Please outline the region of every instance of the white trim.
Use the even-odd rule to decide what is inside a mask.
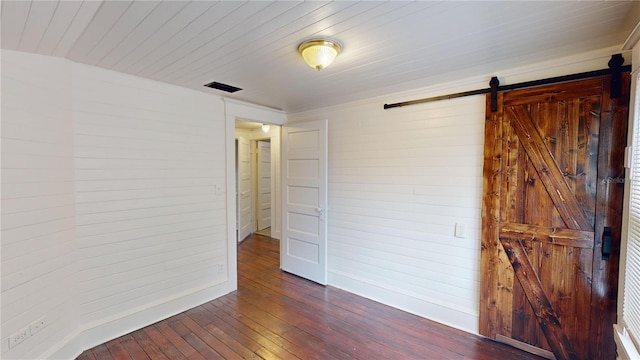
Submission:
[[[235,162],[235,121],[239,120],[280,125],[286,124],[287,119],[286,114],[282,111],[232,99],[226,98],[222,98],[225,105],[225,141],[226,175],[227,229],[228,243],[227,241],[228,270],[229,282],[233,285],[233,290],[237,289],[237,252],[236,229],[237,216],[235,186],[236,181]]]
[[[467,309],[459,308],[430,299],[422,295],[411,293],[401,289],[391,287],[385,284],[375,283],[369,280],[355,277],[353,275],[329,269],[328,275],[329,285],[336,287],[357,295],[377,301],[384,304],[425,318],[436,322],[474,334],[479,334],[478,321],[478,314],[470,313]]]
[[[626,328],[618,324],[614,324],[614,340],[616,344],[617,354],[617,360],[635,360],[640,359],[640,354],[636,348],[631,338],[626,330]]]
[[[156,301],[154,305],[128,311],[106,319],[79,327],[46,352],[36,358],[40,359],[73,359],[80,355],[84,350],[89,349],[118,337],[180,313],[227,294],[234,290],[235,284],[231,284],[228,280],[215,285],[198,288],[160,300]]]
[[[632,50],[635,45],[640,41],[640,22],[637,23],[635,27],[626,39],[621,48],[621,50]]]
[[[284,125],[286,122],[286,115],[283,111],[242,101],[228,98],[221,98],[225,104],[225,111],[227,116],[233,116],[235,122],[235,119],[240,120],[249,121],[279,125]]]

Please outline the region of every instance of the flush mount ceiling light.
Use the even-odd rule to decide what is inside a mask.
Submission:
[[[330,65],[341,50],[341,46],[336,42],[323,39],[313,39],[301,43],[298,47],[299,52],[310,67],[320,70]]]
[[[261,129],[263,133],[268,133],[270,129],[270,125],[268,124],[262,124]]]

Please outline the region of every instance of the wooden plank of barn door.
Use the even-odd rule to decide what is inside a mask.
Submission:
[[[543,211],[539,215],[541,222],[561,231],[583,236],[583,242],[567,241],[560,246],[544,241],[535,244],[538,261],[536,269],[548,297],[559,317],[564,331],[574,348],[583,349],[586,345],[576,329],[578,322],[588,326],[589,320],[584,316],[579,320],[573,315],[578,308],[577,314],[588,314],[579,308],[579,303],[585,303],[589,296],[583,292],[589,288],[589,284],[584,282],[584,272],[577,271],[579,266],[575,257],[583,252],[580,248],[592,249],[593,231],[587,231],[566,229],[565,222],[559,212],[555,209],[547,190],[546,186],[539,186],[540,196],[544,197],[547,203],[539,208],[544,209],[553,209],[553,211]],[[576,113],[582,98],[571,98],[531,105],[531,117],[542,141],[539,145],[545,147],[558,167],[557,180],[567,184],[567,192],[575,196],[577,206],[582,205],[577,196],[583,197],[576,192],[575,180],[577,164],[583,161],[578,155],[579,144],[589,137],[579,137],[578,129],[583,121]],[[537,338],[543,348],[550,346],[541,329],[537,326],[536,331]],[[576,209],[580,214],[584,213],[584,208]],[[592,223],[592,219],[585,215],[588,223]]]
[[[513,267],[514,271],[531,306],[535,314],[539,324],[553,352],[558,359],[565,359],[576,360],[579,358],[562,327],[557,314],[552,305],[541,284],[522,244],[519,240],[507,239],[501,239],[502,244],[506,252]]]
[[[500,232],[502,236],[522,240],[520,241],[533,240],[545,243],[560,245],[583,248],[593,248],[593,232],[589,231],[575,230],[562,228],[538,226],[528,224],[504,222],[500,224]]]
[[[585,243],[590,246],[584,248],[573,245],[569,247],[561,247],[551,255],[550,263],[553,269],[561,269],[553,272],[553,276],[550,280],[554,286],[550,287],[550,295],[556,309],[561,314],[580,314],[580,316],[563,316],[561,320],[565,332],[569,334],[574,348],[585,349],[589,346],[587,337],[584,330],[590,327],[591,322],[589,318],[590,289],[591,259],[593,251],[593,225],[594,221],[593,212],[595,201],[594,187],[588,186],[597,178],[594,166],[597,156],[589,151],[589,145],[598,143],[592,135],[590,130],[594,125],[592,120],[585,116],[584,109],[586,104],[600,102],[600,95],[566,100],[558,103],[563,106],[559,114],[564,121],[557,135],[558,140],[554,155],[563,174],[565,182],[569,185],[584,215],[591,227],[588,231],[582,231],[585,235]]]
[[[589,350],[594,359],[606,358],[615,353],[615,346],[611,324],[616,322],[617,297],[622,216],[622,209],[624,190],[624,154],[627,136],[630,74],[625,72],[622,76],[621,93],[619,99],[610,99],[611,80],[608,76],[603,79],[603,89],[601,109],[590,109],[589,114],[600,114],[598,159],[597,164],[598,169],[595,229],[595,240],[593,262],[591,310],[592,326],[588,335],[589,341]],[[600,254],[602,246],[602,233],[604,226],[610,226],[612,230],[612,252],[609,260],[605,261]]]
[[[522,145],[522,155],[526,160],[526,206],[522,215],[523,221],[529,224],[547,224],[553,226],[564,225],[553,200],[548,194],[544,177],[540,175],[538,169],[547,165],[536,164],[536,157],[529,154],[531,150],[526,146],[528,145],[518,132],[517,119],[510,117],[510,122],[514,131]],[[555,148],[555,137],[557,110],[556,102],[551,103],[535,103],[522,108],[531,114],[530,130],[540,134],[537,145],[543,152],[547,151],[551,153],[551,149]],[[540,282],[540,286],[549,283],[548,272],[545,265],[548,261],[548,254],[554,252],[545,243],[530,239],[522,242],[523,246]],[[526,312],[531,320],[524,326],[527,332],[523,335],[525,339],[529,339],[531,343],[545,349],[552,349],[546,336],[537,320],[537,315],[534,307],[530,304],[531,300],[528,296],[523,285],[520,291],[528,307],[525,306]],[[549,290],[545,289],[548,297],[550,294]]]
[[[498,333],[510,337],[512,324],[511,313],[501,309],[505,304],[511,308],[511,293],[514,281],[510,264],[499,240],[500,204],[503,129],[502,120],[503,114],[501,108],[495,112],[491,112],[491,102],[488,97],[486,106],[485,139],[491,139],[491,143],[486,145],[484,149],[482,227],[481,260],[480,272],[484,275],[481,279],[480,296],[479,332],[494,339]],[[498,96],[498,101],[502,102],[503,95],[501,92]]]

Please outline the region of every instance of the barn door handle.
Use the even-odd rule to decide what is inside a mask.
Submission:
[[[602,240],[602,260],[609,260],[609,259],[611,252],[611,227],[604,227],[603,231]]]

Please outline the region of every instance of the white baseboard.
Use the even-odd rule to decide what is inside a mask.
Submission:
[[[173,296],[151,304],[143,309],[115,316],[97,323],[87,324],[81,326],[74,332],[62,340],[55,346],[37,358],[40,359],[74,359],[84,351],[111,340],[190,309],[236,290],[236,285],[226,281],[220,284],[209,286]]]
[[[399,309],[437,322],[458,329],[474,334],[478,334],[479,330],[479,314],[438,303],[423,296],[421,296],[363,279],[359,279],[351,275],[336,271],[330,271],[328,275],[329,285],[348,291],[353,293]]]

